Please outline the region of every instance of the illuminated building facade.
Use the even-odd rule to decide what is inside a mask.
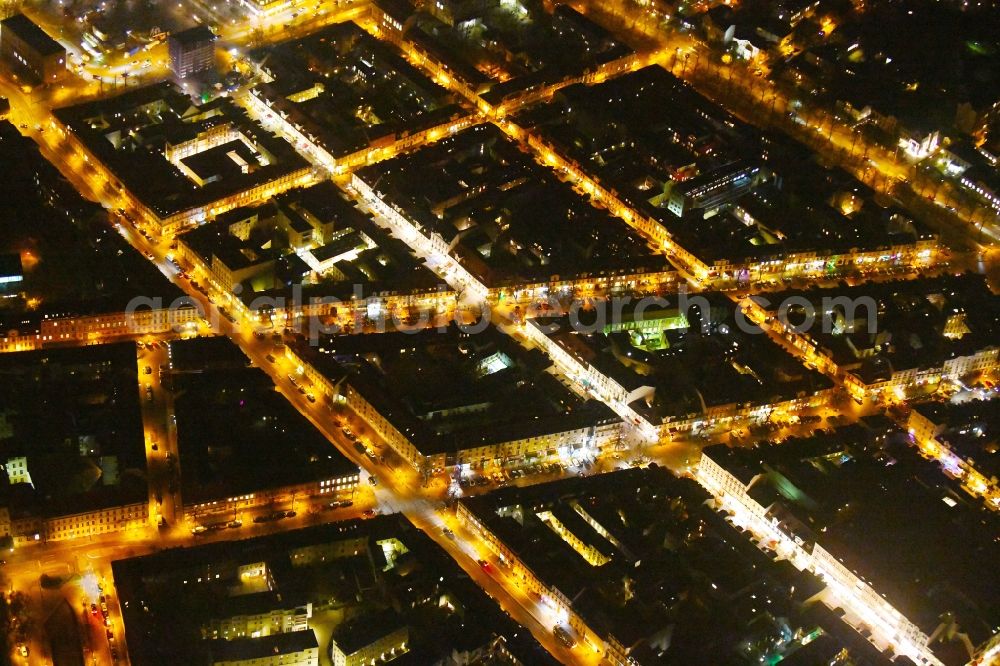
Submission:
[[[43,525],[45,541],[55,541],[87,537],[149,526],[149,505],[147,501],[118,507],[114,507],[86,513],[55,517],[44,521]]]
[[[361,626],[357,624],[338,632],[331,642],[331,659],[334,666],[363,666],[383,662],[389,662],[396,657],[406,653],[409,640],[409,629],[390,613],[386,613],[366,620]]]
[[[667,208],[676,216],[681,217],[693,210],[702,210],[708,213],[723,205],[734,201],[750,191],[766,179],[766,173],[759,165],[736,162],[693,178],[676,186],[671,193]]]
[[[166,308],[138,308],[133,312],[118,312],[78,317],[47,317],[33,325],[34,330],[8,331],[0,340],[0,352],[40,349],[43,345],[54,342],[81,342],[120,337],[151,335],[195,331],[202,321],[199,309],[187,304],[182,304],[178,307]]]
[[[351,497],[356,490],[359,480],[359,472],[351,472],[344,475],[300,484],[260,490],[252,493],[189,503],[182,506],[185,517],[191,520],[198,520],[213,516],[223,517],[238,512],[280,504],[291,504],[298,500],[306,501],[330,495],[330,500],[347,497]]]
[[[696,480],[715,497],[717,508],[727,513],[732,524],[748,530],[759,546],[774,552],[774,557],[787,560],[800,570],[813,573],[827,586],[824,603],[845,609],[844,619],[880,649],[905,655],[917,664],[939,666],[958,661],[938,655],[953,652],[930,638],[941,621],[940,606],[950,602],[937,599],[924,580],[903,591],[896,588],[894,555],[874,549],[860,561],[849,544],[837,536],[841,528],[830,525],[813,532],[823,520],[812,521],[821,509],[814,498],[832,502],[831,509],[849,502],[862,521],[870,514],[880,521],[885,507],[868,506],[866,500],[897,491],[894,485],[888,489],[865,490],[862,497],[825,498],[820,488],[804,488],[796,480],[829,477],[831,466],[815,475],[813,465],[823,466],[854,457],[859,465],[882,469],[877,461],[866,462],[864,450],[841,449],[842,444],[805,440],[791,453],[768,447],[768,452],[745,451],[735,452],[719,445],[703,452],[696,470]],[[889,509],[922,512],[928,522],[970,520],[975,523],[979,518],[950,515],[949,510],[955,503],[942,503],[936,491],[918,489]],[[904,459],[889,484],[909,483],[910,469],[919,469],[911,459]],[[970,616],[966,608],[952,605],[952,611],[963,619],[965,629],[973,635]],[[915,530],[903,527],[896,536],[903,539],[926,537]],[[889,537],[878,546],[897,547],[899,540]],[[982,640],[982,627],[976,625],[972,641]],[[811,520],[808,525],[796,516],[808,512]],[[844,470],[844,476],[855,474],[853,466]],[[967,659],[972,659],[972,648],[967,644]],[[865,529],[856,525],[845,530]]]
[[[204,638],[232,640],[239,638],[252,638],[307,630],[309,621],[313,614],[312,603],[288,605],[281,598],[267,593],[249,595],[241,600],[245,608],[239,609],[236,614],[223,618],[214,618],[203,630]]]
[[[247,8],[253,14],[257,16],[267,16],[278,12],[290,6],[289,0],[241,0],[241,4]]]
[[[130,90],[116,97],[59,109],[54,115],[55,130],[114,188],[127,197],[128,213],[135,212],[139,226],[152,225],[158,233],[174,236],[238,207],[250,205],[294,188],[317,183],[317,172],[291,146],[251,122],[242,110],[226,99],[208,103],[192,113],[191,100],[174,85],[168,82]],[[160,140],[148,139],[155,134]]]
[[[23,545],[35,542],[63,541],[83,538],[124,531],[134,528],[146,528],[149,524],[149,505],[147,501],[120,506],[110,507],[82,513],[52,516],[47,518],[33,515],[11,516],[9,508],[0,507],[0,536],[9,536],[13,538],[15,545]]]
[[[122,336],[136,336],[177,332],[196,329],[197,325],[203,321],[198,308],[186,303],[179,307],[163,308],[142,308],[132,312],[119,312],[83,317],[42,319],[39,335],[42,343],[58,341],[79,341]]]
[[[623,427],[621,419],[609,410],[578,409],[579,413],[547,417],[519,424],[499,424],[495,432],[480,432],[478,437],[440,437],[430,432],[392,400],[380,394],[375,383],[365,374],[347,375],[341,366],[308,346],[285,346],[285,357],[303,371],[306,380],[327,403],[344,405],[370,426],[402,458],[417,471],[424,473],[459,470],[513,467],[532,464],[558,462],[566,464],[575,457],[592,458],[621,446]],[[435,412],[439,417],[446,418],[445,412]]]
[[[5,294],[18,291],[18,286],[23,282],[23,268],[19,254],[4,254],[0,256],[0,294]]]
[[[315,634],[312,630],[289,632],[254,638],[212,641],[212,666],[319,666],[319,648]]]
[[[66,52],[64,47],[50,37],[25,15],[16,14],[0,22],[0,60],[12,71],[23,76],[33,83],[50,83],[58,79],[66,70]]]
[[[201,25],[168,36],[168,50],[171,70],[180,78],[185,78],[193,74],[212,69],[214,65],[214,44],[217,36],[205,26]]]

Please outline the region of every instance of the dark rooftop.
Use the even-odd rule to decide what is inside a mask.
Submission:
[[[767,296],[771,308],[793,297],[804,298],[815,307],[817,325],[811,327],[809,335],[828,351],[839,366],[856,370],[864,381],[871,383],[888,379],[892,372],[916,368],[933,368],[950,359],[971,354],[995,346],[1000,338],[1000,297],[992,293],[983,276],[968,274],[892,282],[782,292]],[[788,312],[791,321],[800,322],[801,308],[793,307]],[[844,307],[844,301],[856,304],[853,313]],[[823,299],[840,298],[839,304]]]
[[[604,404],[579,399],[544,371],[549,361],[536,353],[528,352],[492,327],[472,336],[450,326],[445,333],[433,329],[415,333],[385,333],[373,336],[334,336],[321,339],[317,349],[303,344],[296,348],[318,362],[317,367],[334,381],[346,373],[348,382],[413,441],[422,454],[451,453],[468,448],[617,421],[617,417]]]
[[[46,56],[65,53],[65,48],[47,34],[36,24],[23,14],[16,14],[0,21],[0,40],[4,31],[9,30],[34,49],[42,56]]]
[[[923,459],[905,440],[903,434],[884,440],[867,438],[858,430],[849,428],[822,435],[752,448],[709,447],[704,453],[726,469],[755,470],[764,476],[754,487],[754,496],[764,505],[780,506],[802,524],[816,541],[867,582],[930,636],[946,613],[950,613],[975,645],[988,639],[1000,622],[1000,609],[992,592],[1000,583],[992,564],[1000,557],[1000,523],[998,517],[952,487],[935,463]]]
[[[200,640],[202,630],[212,618],[227,618],[253,607],[242,599],[248,595],[263,601],[264,594],[242,594],[246,585],[240,575],[240,566],[264,564],[273,594],[271,609],[288,608],[289,597],[299,603],[328,604],[332,598],[350,617],[377,617],[388,608],[398,608],[393,615],[409,628],[408,652],[399,663],[420,666],[439,662],[457,652],[494,651],[488,647],[498,639],[526,664],[548,666],[555,663],[526,630],[514,623],[437,545],[401,515],[325,524],[232,542],[221,541],[190,548],[174,548],[146,556],[116,561],[112,565],[116,589],[121,600],[131,662],[146,664],[175,663],[208,666],[222,643]],[[340,623],[341,613],[312,618],[309,631],[299,633],[312,635],[315,623]],[[377,633],[388,629],[369,622],[361,627]],[[246,643],[232,649],[253,651],[257,648]]]
[[[348,656],[405,626],[405,622],[402,616],[391,609],[386,609],[374,613],[352,618],[338,627],[333,636],[333,640],[341,651]]]
[[[131,90],[116,96],[59,109],[54,112],[111,170],[139,199],[162,218],[207,204],[307,167],[308,163],[288,143],[257,126],[228,98],[220,98],[198,106],[170,81]],[[267,159],[255,159],[246,171],[208,182],[199,187],[163,156],[163,149],[168,144],[175,145],[195,138],[199,133],[227,123],[242,134]]]
[[[799,629],[807,635],[818,625],[804,613],[802,603],[821,589],[819,583],[785,563],[774,562],[705,505],[706,493],[690,479],[678,479],[662,468],[625,470],[586,478],[574,478],[526,487],[513,487],[460,501],[544,583],[565,595],[590,628],[621,643],[635,662],[641,664],[773,662],[799,645],[788,637]],[[573,536],[602,554],[606,561],[591,561],[555,528],[550,514]],[[772,630],[783,631],[772,624],[780,616],[788,633],[765,646],[754,642]]]
[[[143,501],[147,496],[146,463],[134,342],[0,355],[0,403],[7,432],[0,445],[3,460],[25,455],[31,483],[10,484],[6,474],[0,474],[0,490],[12,515],[60,516]]]
[[[211,42],[216,40],[216,36],[207,26],[200,25],[178,32],[171,34],[169,38],[171,41],[175,41],[185,45],[192,45],[207,42]]]
[[[552,276],[569,277],[625,269],[638,273],[670,269],[664,257],[650,250],[645,239],[605,211],[593,207],[547,169],[535,163],[493,126],[478,126],[419,150],[360,170],[357,174],[428,233],[439,233],[446,243],[455,243],[452,251],[467,269],[488,284],[496,286],[515,281],[548,279]],[[438,174],[432,181],[416,176],[430,171]]]
[[[214,662],[251,660],[273,658],[274,655],[288,655],[318,647],[315,633],[311,630],[273,634],[252,638],[240,638],[229,640],[217,640],[212,642],[209,648]]]
[[[693,300],[683,318],[678,308],[679,300],[663,300],[668,306],[663,312],[646,309],[644,319],[648,322],[662,321],[662,330],[632,330],[626,320],[619,324],[611,323],[611,305],[603,311],[581,311],[576,325],[567,317],[532,320],[531,325],[548,325],[556,341],[584,363],[588,363],[630,391],[643,387],[655,389],[652,393],[634,401],[631,405],[655,424],[705,413],[710,407],[726,405],[767,404],[812,394],[831,387],[832,383],[818,372],[804,368],[799,362],[765,336],[743,331],[747,324],[735,322],[733,302],[720,294],[705,293],[698,296],[708,301],[708,311]],[[634,301],[620,305],[622,313],[638,306]]]
[[[260,369],[210,366],[199,372],[176,372],[170,377],[173,388],[178,394],[176,401],[179,463],[184,472],[182,476],[182,490],[185,502],[198,503],[356,473],[359,468],[346,458],[275,390],[271,379]],[[200,345],[204,341],[192,340],[172,344],[172,349],[182,345]]]

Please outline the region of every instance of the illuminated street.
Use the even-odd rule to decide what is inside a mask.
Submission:
[[[108,282],[144,289],[139,279],[76,268],[79,294],[52,268],[64,259],[21,228],[17,204],[7,214],[2,283],[8,314],[0,359],[11,382],[0,415],[6,474],[3,513],[11,663],[100,665],[153,663],[159,644],[135,622],[161,622],[172,595],[223,601],[177,633],[213,664],[285,659],[297,664],[376,663],[407,653],[473,662],[496,649],[513,663],[533,663],[530,645],[566,664],[777,663],[801,652],[802,663],[884,663],[898,654],[926,666],[1000,663],[996,610],[985,602],[1000,501],[995,459],[1000,302],[989,281],[998,240],[993,115],[973,112],[961,139],[913,131],[802,84],[800,50],[844,51],[844,63],[872,55],[839,39],[871,21],[864,9],[802,9],[785,34],[766,32],[787,19],[780,11],[749,37],[730,3],[674,7],[618,0],[539,7],[501,2],[496,8],[330,0],[230,4],[188,0],[153,9],[130,29],[117,9],[35,5],[0,28],[9,155],[38,153],[32,204],[57,212],[82,238],[109,233],[150,270],[161,290],[140,318]],[[416,593],[408,577],[428,555],[408,542],[407,528],[451,559],[474,590],[530,634],[527,646],[506,624],[493,645],[462,645],[442,627],[476,621],[471,593],[449,582]],[[158,556],[176,566],[186,587],[178,591],[143,568]],[[331,568],[322,594],[302,595],[316,561]],[[37,419],[24,405],[29,390],[50,392]],[[38,462],[46,446],[84,471]],[[994,47],[968,39],[969,58]],[[361,541],[374,570],[357,569]],[[968,537],[947,549],[919,543]]]

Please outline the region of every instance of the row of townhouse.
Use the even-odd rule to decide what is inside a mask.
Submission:
[[[888,379],[864,385],[873,400],[893,400],[893,392],[904,395],[907,390],[927,384],[935,385],[944,380],[958,379],[971,373],[997,370],[1000,357],[1000,347],[990,346],[971,354],[944,360],[941,364],[927,368],[913,368],[894,371]]]
[[[369,394],[363,384],[353,385],[346,373],[335,371],[324,373],[317,369],[314,359],[306,358],[303,349],[285,346],[285,355],[292,365],[300,369],[304,380],[311,384],[316,397],[328,405],[340,404],[347,408],[372,428],[387,445],[416,470],[423,473],[453,469],[458,466],[486,463],[501,465],[557,460],[564,452],[585,446],[592,451],[609,451],[619,446],[622,434],[622,421],[614,417],[588,421],[569,421],[550,430],[532,431],[523,436],[510,439],[500,437],[495,441],[447,452],[422,451],[414,433],[399,422],[385,409],[376,405],[378,395]]]
[[[275,505],[290,504],[297,500],[308,500],[328,496],[331,500],[337,498],[352,497],[359,483],[359,472],[356,468],[337,476],[298,484],[258,490],[258,491],[216,499],[207,499],[183,504],[183,514],[186,519],[194,521],[204,519],[212,516],[229,517],[236,513]]]
[[[618,417],[609,417],[567,429],[554,431],[544,430],[519,438],[464,448],[451,453],[438,453],[425,456],[426,464],[430,469],[449,469],[455,466],[475,466],[485,463],[502,466],[513,463],[533,464],[540,462],[555,462],[575,450],[584,449],[595,452],[603,452],[615,450],[621,442],[623,423]]]
[[[941,364],[923,368],[917,367],[893,371],[889,378],[867,384],[856,375],[838,367],[828,353],[819,346],[814,338],[794,330],[778,317],[773,315],[752,299],[746,298],[739,304],[749,320],[771,330],[782,337],[803,356],[806,364],[841,382],[855,400],[860,401],[869,398],[875,401],[892,400],[910,389],[925,385],[936,385],[944,380],[960,378],[971,373],[997,370],[1000,358],[1000,348],[993,346],[986,347],[971,354],[943,360]]]
[[[410,290],[394,291],[381,291],[341,298],[330,296],[300,295],[294,290],[246,296],[243,300],[254,316],[254,321],[261,326],[301,328],[311,322],[324,323],[327,318],[336,318],[342,321],[363,321],[375,312],[391,321],[395,318],[401,322],[406,322],[408,317],[422,313],[450,313],[458,307],[457,293],[450,289],[440,288],[419,288]]]
[[[349,186],[377,216],[376,221],[381,225],[386,225],[395,236],[409,245],[412,249],[430,256],[439,256],[446,260],[441,270],[451,272],[452,282],[461,285],[480,301],[486,301],[490,290],[477,279],[474,275],[451,256],[447,242],[437,232],[430,235],[424,233],[400,211],[384,201],[378,193],[357,175],[353,175]]]
[[[460,525],[479,538],[509,570],[509,575],[514,578],[520,578],[522,588],[535,597],[556,616],[562,619],[581,639],[595,650],[603,654],[605,660],[614,666],[636,666],[636,661],[628,656],[626,648],[613,635],[601,636],[589,628],[582,617],[576,612],[570,599],[556,587],[548,585],[510,548],[508,544],[489,528],[465,502],[459,502],[456,511],[456,517]]]
[[[191,228],[236,208],[267,200],[288,190],[308,187],[320,182],[321,178],[313,167],[306,166],[284,174],[276,178],[230,194],[208,204],[177,212],[162,218],[145,209],[146,219],[153,221],[158,228],[157,232],[168,237],[178,235]],[[132,196],[133,201],[139,201]]]
[[[522,589],[539,598],[542,603],[554,610],[557,616],[566,618],[566,622],[579,636],[587,635],[588,630],[583,620],[573,609],[571,600],[556,588],[546,585],[531,568],[527,566],[515,552],[479,518],[474,511],[470,509],[465,502],[457,502],[456,517],[460,525],[479,538],[509,569],[509,575],[515,579],[520,578],[522,582]]]
[[[929,267],[940,260],[941,247],[937,238],[918,238],[913,243],[904,243],[873,249],[856,248],[836,253],[826,250],[817,249],[788,253],[784,255],[757,261],[737,261],[726,259],[718,260],[712,264],[710,276],[725,279],[735,279],[741,274],[760,280],[791,277],[828,277],[830,272],[843,273],[852,271],[869,272],[895,266],[903,266],[913,268]]]
[[[176,303],[164,308],[148,308],[146,299],[136,299],[135,307],[126,311],[92,316],[61,319],[44,319],[41,324],[40,335],[43,342],[79,341],[122,336],[155,334],[179,332],[195,327],[203,321],[200,310],[188,299],[180,298]]]
[[[934,422],[918,408],[910,411],[905,424],[913,442],[922,455],[939,463],[946,474],[961,480],[961,487],[974,497],[983,497],[990,500],[986,505],[995,509],[1000,508],[1000,486],[996,477],[988,477],[976,469],[976,462],[971,458],[962,456],[951,448],[947,442],[941,440],[939,436],[947,424]]]
[[[829,405],[835,397],[837,389],[827,388],[783,401],[762,404],[746,403],[731,403],[710,406],[705,411],[668,419],[661,425],[661,437],[667,437],[676,433],[727,425],[734,430],[749,424],[763,423],[775,418],[794,415],[801,411],[816,409]]]
[[[832,388],[818,391],[779,402],[762,404],[746,403],[730,403],[712,406],[701,412],[670,418],[659,424],[652,424],[629,405],[652,387],[641,387],[630,392],[614,379],[602,373],[551,338],[532,322],[528,322],[523,328],[526,337],[546,353],[569,377],[610,406],[626,421],[636,426],[649,441],[656,441],[683,432],[727,424],[735,427],[766,421],[774,415],[794,414],[798,411],[826,406],[834,399],[836,391]]]
[[[656,245],[663,249],[691,275],[700,280],[718,282],[722,285],[742,275],[766,279],[794,276],[807,277],[828,275],[831,268],[841,273],[857,270],[865,272],[896,266],[923,267],[931,265],[940,259],[940,245],[936,237],[919,238],[915,242],[871,249],[856,248],[836,253],[819,248],[757,261],[720,259],[709,265],[676,243],[664,226],[652,218],[637,213],[619,197],[618,193],[587,174],[579,164],[561,155],[557,148],[534,133],[502,118],[507,107],[517,105],[516,97],[494,109],[503,129],[538,152],[550,166],[559,167],[591,196],[602,201],[611,213],[616,215]],[[608,63],[596,72],[580,77],[580,81],[592,82],[648,64],[649,56],[634,54]],[[372,7],[373,17],[381,30],[398,42],[403,42],[403,17],[393,15],[392,9],[374,3]],[[427,54],[420,54],[426,64],[448,76],[448,65],[433,61]],[[576,78],[547,87],[546,92],[550,94],[566,83],[576,83]],[[469,98],[481,99],[470,88]]]
[[[135,308],[125,311],[78,317],[54,317],[42,319],[36,330],[31,332],[9,331],[0,340],[0,352],[24,351],[42,348],[52,344],[82,342],[98,342],[112,338],[177,333],[197,329],[202,320],[202,312],[187,299],[181,299],[164,307],[150,307],[164,305],[144,298],[135,300]]]
[[[307,166],[288,172],[276,178],[227,195],[206,205],[198,206],[162,216],[126,189],[120,179],[97,158],[70,128],[53,116],[50,124],[73,151],[83,156],[87,163],[97,170],[111,189],[124,193],[132,209],[139,213],[142,224],[152,224],[157,233],[174,236],[230,210],[272,197],[290,189],[312,185],[319,181],[319,175],[313,167]]]
[[[583,274],[568,276],[553,276],[548,280],[500,286],[490,286],[489,291],[489,301],[495,304],[509,299],[519,303],[527,303],[535,300],[574,294],[578,297],[626,294],[659,294],[678,289],[685,283],[683,279],[675,270],[651,271],[644,270],[636,271],[623,270],[603,272],[596,274]]]
[[[646,387],[629,391],[618,382],[597,370],[594,366],[579,358],[546,334],[534,321],[528,321],[521,329],[527,339],[543,351],[566,376],[585,392],[591,394],[612,409],[624,422],[636,427],[643,438],[648,442],[657,442],[660,437],[660,428],[648,421],[629,405],[640,396]]]
[[[502,97],[494,107],[494,115],[501,118],[511,112],[549,98],[561,89],[578,83],[595,84],[630,72],[634,72],[653,63],[657,53],[631,53],[597,65],[590,71],[549,84],[541,84],[525,89],[520,89]]]
[[[97,509],[91,511],[47,517],[32,515],[12,517],[7,507],[0,507],[0,536],[11,538],[15,546],[36,542],[61,541],[82,538],[123,531],[133,528],[144,528],[150,524],[150,509],[148,501],[145,501]]]
[[[893,266],[924,267],[932,265],[940,260],[941,247],[937,237],[918,238],[914,242],[870,249],[854,248],[840,253],[820,248],[786,254],[758,261],[748,260],[719,259],[709,265],[676,243],[663,225],[654,219],[634,212],[613,188],[608,188],[592,177],[576,162],[562,156],[557,148],[531,132],[507,123],[516,135],[541,154],[551,166],[559,166],[594,198],[602,201],[610,211],[665,251],[687,272],[699,280],[724,286],[742,276],[752,276],[759,280],[792,277],[828,277],[831,270],[842,274],[853,271],[869,272]]]
[[[823,580],[836,603],[874,630],[873,635],[887,641],[901,654],[905,654],[921,666],[945,666],[928,648],[929,637],[914,623],[908,619],[865,581],[849,569],[818,543],[803,539],[787,522],[772,514],[749,494],[750,487],[755,483],[756,477],[745,483],[713,460],[709,454],[702,453],[695,475],[696,480],[714,497],[718,507],[734,516],[734,522],[748,528],[760,542],[802,570],[809,571]]]
[[[397,135],[389,135],[373,141],[367,146],[354,152],[336,157],[328,151],[323,142],[323,138],[313,133],[308,126],[308,120],[299,115],[294,103],[287,98],[281,96],[271,86],[258,86],[249,91],[243,99],[248,110],[259,119],[278,128],[280,134],[330,173],[339,175],[386,157],[408,151],[453,135],[467,128],[483,122],[482,118],[474,114],[457,114],[440,124],[413,132],[404,131]]]

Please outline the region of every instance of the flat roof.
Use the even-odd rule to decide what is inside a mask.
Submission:
[[[210,648],[212,655],[213,663],[271,658],[275,655],[288,655],[312,649],[318,649],[318,643],[314,631],[310,629],[306,630],[273,634],[252,638],[238,638],[230,640],[220,640],[212,641]]]
[[[342,377],[418,447],[422,454],[453,453],[482,446],[620,421],[606,405],[577,397],[545,371],[550,362],[540,353],[523,350],[516,342],[491,327],[478,334],[464,334],[451,325],[444,332],[434,329],[417,332],[382,333],[375,336],[331,336],[322,338],[316,348],[302,342],[295,349],[318,361],[316,368],[335,379]]]
[[[0,21],[0,40],[4,31],[9,30],[36,51],[43,57],[58,54],[65,54],[65,48],[46,33],[36,24],[23,14],[16,14]]]
[[[814,540],[891,602],[902,613],[930,636],[945,613],[952,613],[960,627],[977,646],[994,634],[1000,620],[992,592],[1000,583],[1000,576],[992,564],[1000,559],[1000,517],[954,488],[935,462],[924,460],[908,442],[904,432],[887,440],[865,437],[857,425],[824,434],[751,448],[708,447],[704,455],[745,479],[747,468],[762,475],[753,490],[763,504],[773,505],[808,527]]]
[[[200,43],[216,41],[217,37],[207,26],[199,25],[179,32],[171,34],[168,39],[186,45],[192,45]]]
[[[257,126],[230,98],[220,98],[201,105],[195,103],[170,81],[124,92],[116,96],[58,109],[53,111],[141,202],[162,218],[193,209],[272,181],[309,166],[289,143]],[[167,144],[174,145],[195,138],[199,133],[217,127],[223,123],[229,123],[269,157],[267,164],[211,182],[199,187],[163,156],[163,151]]]
[[[180,160],[200,178],[204,180],[211,178],[223,179],[231,176],[240,174],[242,166],[238,160],[249,166],[259,166],[257,156],[242,140],[234,140],[227,143],[190,156]]]
[[[634,468],[583,478],[571,478],[530,486],[504,488],[485,495],[461,499],[461,503],[512,552],[547,587],[567,596],[574,611],[601,637],[617,639],[638,663],[714,663],[750,644],[770,626],[769,617],[784,617],[791,632],[810,633],[816,626],[804,602],[823,588],[816,579],[785,562],[774,562],[706,504],[707,493],[691,479],[675,477],[663,468]],[[590,553],[579,547],[581,542],[595,547]],[[557,529],[549,513],[562,525]],[[596,554],[603,559],[587,560]]]
[[[25,456],[32,483],[8,484],[7,474],[0,474],[0,493],[14,518],[31,515],[53,517],[147,501],[146,465],[135,342],[32,351],[0,355],[0,404],[13,434],[0,443],[2,460]]]
[[[223,499],[234,496],[359,473],[359,468],[348,459],[277,392],[270,378],[261,369],[209,362],[201,371],[176,371],[171,378],[177,394],[175,401],[177,424],[179,466],[182,470],[182,493],[186,503],[192,504]],[[179,345],[200,345],[201,339],[171,344],[172,349]],[[211,340],[208,345],[219,345],[219,340]]]
[[[239,346],[235,345],[230,339],[224,336],[216,337],[202,337],[186,340],[173,340],[168,343],[170,352],[169,357],[171,371],[184,372],[200,372],[210,369],[236,369],[248,367],[250,363],[249,359]]]

